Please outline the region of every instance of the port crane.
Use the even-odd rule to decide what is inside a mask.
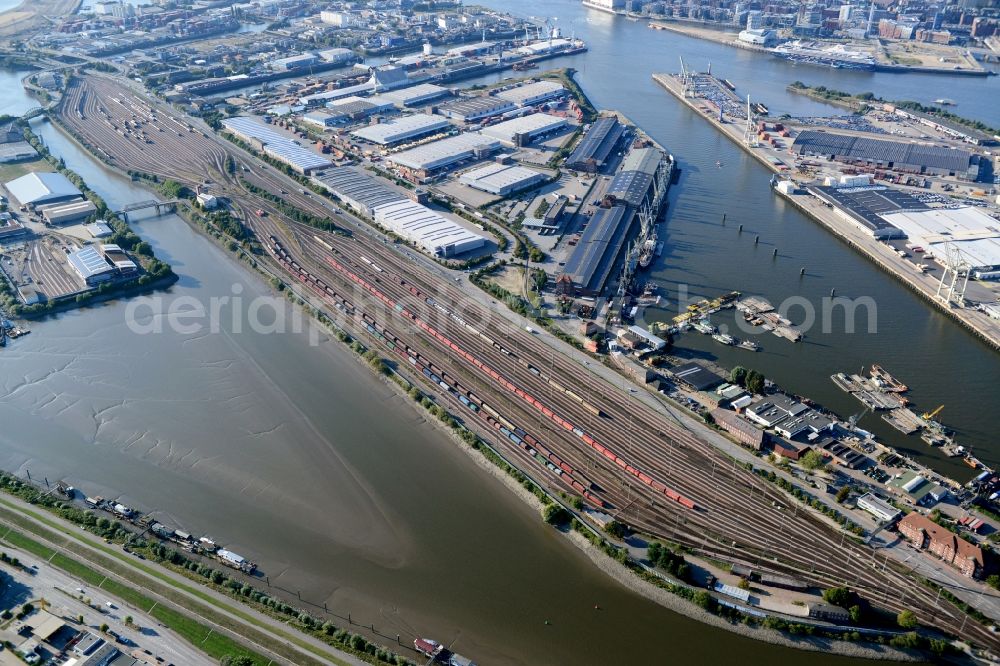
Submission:
[[[862,412],[851,416],[848,421],[849,428],[851,432],[855,431],[857,423],[868,414],[871,410],[871,406],[867,406]]]
[[[748,93],[747,97],[746,126],[744,136],[744,140],[747,146],[751,148],[755,148],[759,145],[752,112],[750,95]]]
[[[933,420],[943,409],[944,405],[942,404],[932,411],[930,412],[926,412],[922,414],[921,418],[927,421]]]
[[[963,254],[951,243],[945,243],[945,258],[944,267],[935,296],[950,306],[953,302],[960,307],[964,307],[966,290],[971,272],[971,267]],[[951,276],[950,282],[946,285],[950,273]]]
[[[683,93],[684,97],[694,97],[694,91],[691,71],[687,67],[681,55],[679,57],[681,68],[681,81],[683,85]]]

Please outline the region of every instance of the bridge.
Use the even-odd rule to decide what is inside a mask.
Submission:
[[[41,106],[37,106],[29,109],[22,115],[22,119],[26,121],[30,120],[45,113],[45,109]]]
[[[128,222],[128,213],[151,208],[155,208],[157,215],[172,211],[180,201],[175,199],[167,201],[147,200],[129,204],[118,210],[112,213],[122,216],[126,223]]]

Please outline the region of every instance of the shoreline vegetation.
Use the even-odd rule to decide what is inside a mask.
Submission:
[[[821,86],[810,86],[800,81],[795,81],[786,88],[791,92],[855,111],[860,111],[878,104],[888,104],[901,109],[924,114],[971,129],[990,134],[1000,136],[1000,129],[994,128],[980,121],[963,117],[940,107],[924,105],[918,102],[906,100],[898,101],[882,99],[871,92],[851,93]]]
[[[938,639],[930,639],[914,631],[903,633],[891,630],[868,642],[856,632],[831,631],[807,621],[793,622],[773,617],[761,619],[718,604],[707,592],[684,584],[670,582],[647,565],[632,558],[627,550],[609,541],[601,532],[585,523],[572,511],[583,506],[575,506],[571,498],[552,495],[527,474],[512,464],[484,440],[463,425],[460,420],[391,367],[375,348],[361,342],[335,321],[299,296],[298,287],[256,260],[255,254],[207,218],[199,220],[182,213],[185,220],[211,235],[269,280],[272,287],[295,304],[302,307],[387,383],[404,392],[454,438],[480,467],[500,479],[520,497],[541,511],[542,519],[565,532],[577,547],[583,548],[600,569],[637,593],[681,614],[757,640],[808,650],[831,651],[847,655],[903,661],[918,661],[927,649],[938,654],[949,651],[950,645]],[[306,613],[273,598],[263,602],[256,601],[254,594],[264,594],[245,583],[237,588],[228,576],[216,584],[216,575],[183,565],[186,570],[207,580],[198,581],[254,606],[260,603],[290,618],[289,623],[302,631],[325,634],[327,623],[322,623]],[[169,566],[180,554],[158,543],[146,545],[154,559]],[[91,513],[63,505],[49,510],[74,516],[88,523],[95,518]],[[106,164],[99,156],[61,123],[58,127],[93,157]],[[361,634],[355,639],[334,628],[332,640],[367,641]],[[109,164],[114,171],[133,180],[144,180]],[[370,648],[379,654],[377,644],[365,642],[367,655]],[[7,491],[9,487],[0,480],[0,488]],[[109,521],[123,530],[118,521]]]

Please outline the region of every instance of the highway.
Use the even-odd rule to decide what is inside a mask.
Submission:
[[[922,620],[985,645],[996,645],[995,636],[915,580],[910,569],[874,558],[874,551],[846,536],[832,522],[800,507],[788,494],[749,471],[708,441],[718,434],[667,414],[591,372],[567,346],[547,335],[532,335],[480,295],[472,296],[452,280],[454,275],[427,259],[414,259],[415,251],[379,241],[374,232],[346,236],[322,232],[287,219],[270,201],[251,195],[225,167],[228,156],[251,170],[237,172],[255,185],[282,196],[289,205],[346,224],[345,215],[332,215],[329,201],[300,193],[297,183],[214,136],[157,101],[141,99],[113,79],[90,75],[73,83],[62,105],[62,120],[89,143],[113,156],[113,163],[123,170],[150,171],[192,186],[213,180],[213,193],[228,197],[262,245],[274,251],[274,238],[286,254],[284,263],[274,260],[271,267],[311,286],[323,311],[353,333],[362,335],[418,380],[427,377],[412,364],[435,365],[451,388],[426,380],[470,427],[492,442],[502,441],[511,458],[551,489],[579,493],[566,477],[553,472],[484,417],[485,407],[474,413],[457,398],[470,392],[508,422],[520,428],[573,469],[572,480],[593,480],[591,503],[652,535],[687,546],[699,554],[804,578],[822,587],[847,583],[867,599],[894,612],[910,607]],[[152,143],[121,135],[119,128],[135,113],[155,128],[144,128]],[[372,323],[383,339],[394,340],[392,350],[365,328]],[[315,290],[317,279],[334,292]],[[250,212],[259,209],[268,213],[261,218]]]

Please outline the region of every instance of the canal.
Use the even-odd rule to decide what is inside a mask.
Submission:
[[[321,338],[315,345],[308,332],[273,334],[253,331],[248,320],[251,302],[272,296],[269,286],[174,216],[137,219],[134,225],[181,277],[169,292],[157,294],[168,307],[221,302],[217,329],[140,333],[163,319],[141,308],[129,315],[138,300],[115,301],[32,323],[33,332],[0,353],[0,467],[51,481],[63,478],[88,494],[121,498],[195,534],[206,534],[259,563],[271,585],[301,597],[317,616],[324,606],[407,642],[417,635],[436,637],[483,664],[639,663],[665,655],[686,664],[717,664],[736,654],[750,664],[792,663],[803,654],[718,631],[657,606],[606,578],[567,540],[542,524],[539,516],[469,458],[336,343]],[[35,125],[49,146],[114,207],[150,196],[94,161],[47,123]],[[810,663],[834,665],[852,662],[826,654],[813,654]]]
[[[668,320],[676,315],[679,292],[691,298],[712,297],[734,290],[766,297],[777,306],[788,299],[803,300],[821,314],[824,297],[869,298],[875,303],[875,333],[869,333],[867,308],[858,308],[854,333],[847,333],[842,310],[828,320],[829,332],[823,332],[821,318],[798,345],[767,334],[755,338],[764,349],[758,353],[725,347],[698,333],[685,334],[677,343],[690,354],[730,367],[739,364],[756,369],[788,390],[809,397],[845,417],[863,412],[862,404],[835,388],[829,375],[879,364],[909,385],[918,412],[944,406],[939,418],[957,431],[958,440],[995,468],[1000,462],[1000,444],[989,416],[1000,411],[996,382],[1000,374],[1000,357],[930,304],[919,298],[807,217],[774,196],[769,187],[770,172],[651,80],[651,73],[679,71],[681,55],[690,68],[711,70],[767,105],[772,115],[827,115],[844,111],[785,91],[792,80],[855,92],[872,91],[884,98],[929,102],[943,96],[957,101],[956,112],[1000,128],[1000,106],[983,101],[1000,97],[1000,77],[979,77],[859,72],[792,64],[774,57],[648,28],[647,24],[584,8],[575,0],[552,0],[543,8],[567,36],[574,34],[588,42],[587,54],[548,61],[542,67],[576,67],[577,79],[596,107],[620,110],[675,155],[683,172],[671,191],[664,251],[649,277],[660,286],[670,305],[647,313],[648,320]],[[916,437],[906,437],[869,413],[859,423],[892,444],[960,480],[971,478],[973,472],[955,459],[948,459]],[[538,5],[528,0],[496,0],[485,4],[523,16],[538,15]],[[726,324],[736,337],[746,337],[730,317],[720,316],[713,323]],[[795,323],[805,321],[803,308],[790,309]],[[490,82],[512,74],[505,73],[481,79]]]

